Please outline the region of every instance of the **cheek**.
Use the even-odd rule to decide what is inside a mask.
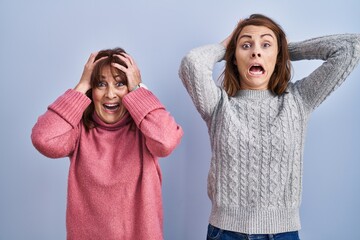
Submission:
[[[272,65],[274,65],[275,66],[277,61],[278,55],[277,50],[273,52],[270,57],[271,59]]]
[[[98,90],[97,92],[96,90],[92,92],[92,99],[95,106],[95,108],[97,108],[99,104],[100,106],[101,104],[102,95]]]
[[[277,61],[277,57],[276,53],[275,55],[271,54],[273,55],[269,55],[266,59],[266,61],[268,69],[274,69]]]
[[[92,97],[94,101],[98,101],[100,99],[100,95],[99,91],[95,90],[93,90],[92,93]]]
[[[275,69],[276,64],[276,60],[278,60],[276,59],[274,60],[273,60],[271,64],[272,64],[272,69]]]
[[[238,63],[237,61],[237,65],[236,63],[238,71],[241,77],[244,77],[244,74],[246,74],[248,69],[247,68],[247,67],[244,61],[239,61]]]
[[[235,57],[234,63],[237,67],[240,73],[241,72],[242,72],[247,68],[246,65],[248,61],[249,57],[247,56],[246,52],[240,51],[237,50]],[[241,71],[240,70],[241,68]]]
[[[118,91],[117,95],[121,98],[122,98],[127,94],[129,93],[128,89],[126,86],[125,88]]]

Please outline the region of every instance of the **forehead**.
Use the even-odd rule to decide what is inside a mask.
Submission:
[[[262,26],[248,25],[243,28],[240,33],[238,39],[239,40],[242,38],[272,38],[276,40],[276,36],[274,32],[270,29],[268,27]]]

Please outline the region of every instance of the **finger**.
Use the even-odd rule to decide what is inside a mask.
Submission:
[[[108,58],[108,56],[103,56],[105,57],[102,57],[98,59],[93,62],[94,64],[94,65],[98,63],[100,61],[104,59]]]
[[[120,54],[114,56],[116,56],[127,64],[127,66],[132,65],[136,66],[136,64],[132,57],[128,54],[126,53],[122,53]]]
[[[116,63],[112,63],[112,67],[113,66],[118,69],[124,72],[125,73],[127,73],[128,69],[128,68],[120,64]]]
[[[93,63],[96,56],[97,56],[97,52],[92,52],[94,53],[91,53],[87,61],[87,63]]]
[[[138,68],[133,66],[129,68],[129,67],[124,66],[118,63],[112,63],[112,66],[124,72],[128,77],[129,78],[135,77],[136,78],[141,78],[140,72]]]
[[[132,66],[132,65],[129,59],[124,56],[123,56],[120,54],[115,54],[117,55],[112,55],[118,58],[119,60],[123,62],[124,65],[125,63],[125,67],[128,68]]]
[[[124,56],[128,59],[129,59],[129,60],[131,64],[135,64],[135,62],[132,57],[128,54],[127,53],[123,53]]]
[[[125,55],[122,55],[125,53],[123,53],[119,54],[113,55],[123,61],[126,65],[130,65],[132,64],[130,59]]]

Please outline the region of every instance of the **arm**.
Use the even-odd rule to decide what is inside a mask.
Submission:
[[[183,132],[181,127],[176,123],[174,119],[152,92],[143,88],[138,88],[137,90],[130,93],[125,96],[122,101],[124,105],[128,110],[133,119],[140,130],[144,134],[146,141],[146,145],[149,150],[154,156],[161,157],[168,156],[176,147],[180,142]]]
[[[179,71],[179,75],[195,106],[203,119],[207,121],[212,114],[221,97],[221,90],[215,83],[212,77],[214,65],[223,59],[225,53],[225,49],[224,45],[218,44],[213,45],[208,45],[191,50],[182,60]]]
[[[326,61],[307,77],[298,81],[294,85],[295,89],[309,108],[312,110],[321,104],[326,98],[332,92],[342,83],[355,67],[359,61],[360,55],[360,34],[344,34],[340,35],[335,35],[320,37],[299,42],[289,44],[289,48],[291,59],[292,61],[308,59],[306,60],[319,59]]]
[[[213,76],[212,77],[214,65],[218,62],[224,59],[226,49],[233,36],[236,26],[233,31],[219,44],[209,45],[197,48],[190,51],[182,60],[179,71],[179,76],[188,92],[194,104],[201,116],[206,121],[210,118],[216,106],[220,100],[223,91],[214,83]],[[240,19],[237,25],[241,23],[243,19]]]
[[[160,157],[164,157],[170,154],[180,142],[183,132],[181,127],[176,123],[174,119],[155,96],[149,91],[142,87],[138,87],[141,82],[141,76],[139,68],[133,58],[127,54],[116,55],[125,63],[127,67],[115,63],[113,66],[119,69],[125,73],[127,77],[127,87],[130,92],[123,97],[122,103],[129,112],[138,127],[145,137],[146,145],[150,152],[155,156]]]
[[[52,104],[48,108],[44,115],[40,116],[37,122],[33,127],[31,136],[32,142],[36,149],[47,157],[54,158],[58,158],[68,156],[74,151],[79,134],[79,125],[83,113],[91,101],[85,94],[91,88],[90,79],[92,71],[97,62],[106,57],[95,60],[97,53],[92,53],[86,63],[81,77],[79,82],[73,90],[68,90],[65,94],[61,96]]]
[[[75,148],[75,145],[78,139],[79,133],[79,124],[81,120],[82,114],[86,108],[90,103],[90,99],[83,94],[74,90],[68,90],[65,94],[59,97],[54,103],[49,106],[47,111],[41,116],[33,127],[31,136],[32,142],[35,148],[44,155],[51,158],[59,158],[71,155]]]

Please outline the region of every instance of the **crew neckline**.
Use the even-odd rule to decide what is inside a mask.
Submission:
[[[260,99],[271,98],[277,96],[270,90],[240,90],[236,93],[235,97],[245,98],[252,99]]]

